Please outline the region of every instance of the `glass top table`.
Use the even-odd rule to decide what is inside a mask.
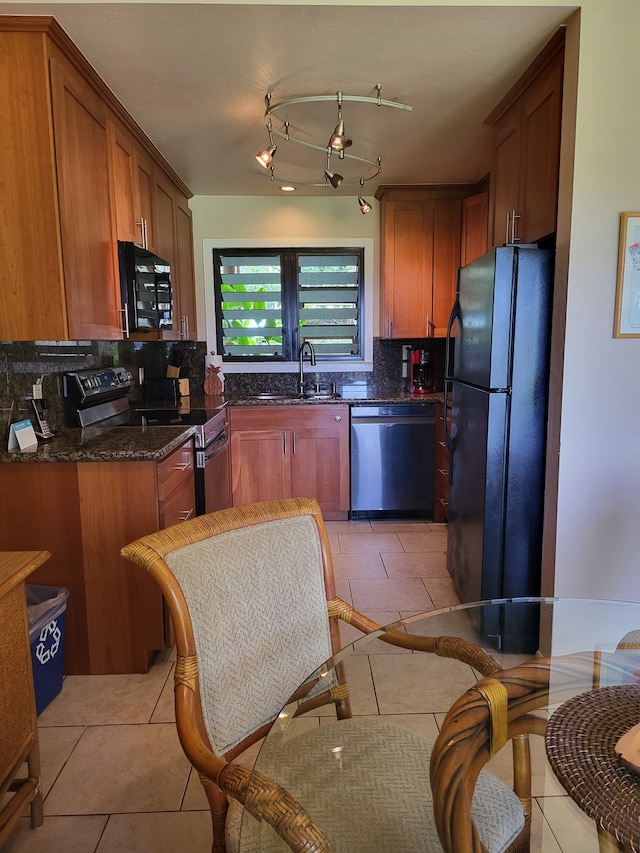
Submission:
[[[453,739],[460,740],[458,778],[463,780],[476,759],[470,733],[460,728],[466,702],[472,700],[487,718],[487,731],[497,728],[495,709],[476,685],[497,687],[498,703],[503,703],[509,731],[539,735],[531,738],[531,850],[546,853],[594,853],[619,849],[640,850],[640,838],[630,836],[628,815],[618,822],[619,802],[630,803],[637,826],[640,812],[640,777],[624,766],[610,749],[620,735],[638,723],[632,704],[597,728],[610,729],[605,747],[592,743],[593,751],[604,749],[612,773],[621,779],[614,803],[603,789],[600,805],[575,788],[575,760],[570,772],[563,776],[564,759],[558,759],[546,733],[547,723],[576,697],[598,697],[618,686],[640,702],[640,603],[554,598],[532,598],[474,603],[423,613],[394,623],[368,636],[340,623],[345,648],[311,674],[294,699],[283,707],[256,755],[252,773],[274,779],[303,804],[327,837],[329,846],[301,848],[355,853],[355,845],[341,843],[341,827],[349,827],[354,795],[365,810],[374,789],[385,786],[398,765],[385,737],[373,748],[368,731],[366,756],[359,748],[367,728],[381,722],[404,731],[403,749],[412,752],[414,742],[428,739],[434,744],[430,767],[423,768],[424,785],[434,800],[431,811],[444,815],[457,795],[448,770],[444,785],[439,773],[441,759]],[[290,849],[266,821],[257,822],[244,807],[240,838],[240,853],[266,853]],[[313,696],[337,684],[342,668],[348,685],[352,719],[337,721],[333,704],[314,706]],[[485,767],[511,786],[513,773],[512,748],[498,748]],[[441,638],[434,653],[407,649],[382,639],[407,634],[420,638]],[[420,846],[419,850],[468,850],[454,836]],[[381,829],[378,851],[394,850],[393,832],[401,830],[399,824]],[[468,663],[446,655],[468,648],[485,650]],[[370,792],[367,776],[371,760],[379,770]],[[311,737],[316,745],[311,758],[307,748]],[[315,812],[318,791],[324,804]],[[447,714],[455,703],[462,713]],[[392,803],[387,820],[395,821]],[[587,702],[582,713],[591,716]],[[586,780],[587,789],[599,789]],[[301,713],[303,700],[310,708]]]

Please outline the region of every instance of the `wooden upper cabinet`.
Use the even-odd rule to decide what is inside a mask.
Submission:
[[[117,240],[133,242],[151,251],[155,251],[153,219],[153,163],[124,125],[113,115],[109,120],[110,164],[113,188],[113,202]]]
[[[178,193],[175,200],[176,232],[176,243],[175,252],[176,256],[175,273],[177,281],[178,315],[180,326],[181,338],[189,340],[197,340],[197,332],[194,259],[192,223],[192,214],[186,197]]]
[[[106,105],[77,71],[60,58],[51,57],[50,61],[62,246],[69,333],[70,338],[97,339],[122,338],[122,316],[112,228]]]
[[[494,152],[491,176],[490,211],[490,245],[495,246],[513,242],[535,242],[554,232],[556,226],[564,54],[564,30],[559,30],[530,67],[485,122],[494,127]]]
[[[382,337],[401,339],[444,336],[455,297],[458,268],[461,264],[462,250],[463,204],[466,197],[476,194],[476,186],[441,187],[382,187],[376,195],[381,201]],[[469,240],[475,226],[469,223]]]
[[[168,259],[175,263],[175,221],[165,228],[177,194],[187,197],[188,190],[53,18],[41,16],[0,16],[0,121],[5,131],[0,135],[0,162],[2,166],[2,192],[0,196],[0,279],[3,284],[3,309],[0,313],[0,340],[122,339],[123,316],[118,269],[117,239],[142,242],[139,222],[146,219],[148,248],[161,252],[155,246],[155,208],[160,210],[159,236],[166,239]],[[170,208],[157,201],[158,174],[170,185]]]
[[[0,76],[3,81],[0,97],[0,120],[5,129],[0,142],[0,161],[2,165],[0,277],[3,283],[3,309],[0,313],[0,337],[5,340],[122,338],[119,290],[115,269],[115,238],[112,230],[106,106],[72,63],[40,31],[19,32],[0,21]]]

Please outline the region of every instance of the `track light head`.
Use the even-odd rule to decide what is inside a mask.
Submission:
[[[362,214],[366,214],[370,212],[372,208],[371,204],[365,199],[361,195],[358,198],[358,203]]]
[[[326,179],[329,181],[333,188],[339,187],[343,180],[343,176],[337,173],[334,173],[326,169],[324,174]]]
[[[256,159],[260,165],[267,169],[271,164],[273,157],[277,150],[277,145],[270,145],[261,151],[256,155]]]
[[[328,145],[330,148],[336,151],[343,151],[346,145],[344,121],[340,118],[330,138]]]

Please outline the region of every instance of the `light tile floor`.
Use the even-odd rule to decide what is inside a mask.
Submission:
[[[181,751],[174,726],[172,653],[162,654],[147,675],[73,676],[65,678],[62,692],[39,717],[45,820],[43,827],[32,831],[26,816],[3,848],[3,853],[178,853],[210,853],[210,814],[198,779]],[[420,611],[449,606],[459,600],[446,569],[446,526],[417,521],[328,522],[338,595],[382,624]],[[450,662],[378,643],[375,654],[356,655],[349,660],[348,676],[354,714],[393,713],[397,722],[434,737],[450,703],[475,680],[471,669],[462,663],[454,676]],[[533,831],[544,853],[598,853],[595,827],[566,797],[546,766],[541,749],[535,751]],[[509,779],[509,756],[501,754],[494,761],[493,771]],[[352,642],[360,633],[344,625],[343,642]],[[406,688],[398,692],[399,680]]]

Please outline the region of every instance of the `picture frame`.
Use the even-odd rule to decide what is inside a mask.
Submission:
[[[614,329],[613,334],[614,338],[640,338],[640,212],[623,212],[620,216],[620,227]]]

